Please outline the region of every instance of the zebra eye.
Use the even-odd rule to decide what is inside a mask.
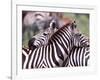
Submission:
[[[45,36],[48,34],[44,33],[42,34]]]
[[[50,27],[54,29],[56,26],[56,21],[54,20],[53,19],[50,23]]]

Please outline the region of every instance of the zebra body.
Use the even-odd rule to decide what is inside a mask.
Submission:
[[[57,46],[55,45],[59,43],[51,43],[53,44],[49,44],[45,46],[40,46],[42,47],[37,48],[34,50],[29,50],[27,57],[25,53],[25,57],[26,56],[23,66],[23,68],[29,68],[27,69],[36,68],[40,68],[49,67],[47,68],[52,67],[57,67],[61,66],[61,65],[63,62],[65,58],[65,55],[67,58],[68,53],[67,55],[66,50],[63,50],[61,44],[58,45],[60,46]],[[61,50],[62,51],[59,50],[60,48]]]
[[[87,46],[83,47],[73,47],[69,55],[69,57],[67,57],[65,61],[64,61],[62,66],[65,67],[65,66],[68,67],[73,67],[84,66],[88,66],[89,64],[89,60],[90,56],[89,52],[90,54],[89,50],[89,46],[85,47]]]
[[[69,62],[69,66],[87,66],[88,65],[89,55],[89,47],[78,47],[80,48],[76,47],[74,49],[74,46],[70,54]]]

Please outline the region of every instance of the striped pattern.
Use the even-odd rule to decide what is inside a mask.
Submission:
[[[82,47],[76,48],[74,47],[71,52],[69,62],[69,66],[87,66],[88,65],[89,55],[89,47]]]
[[[31,50],[36,48],[39,47],[44,46],[42,45],[47,45],[48,43],[49,38],[54,34],[52,33],[55,33],[57,31],[58,27],[57,28],[58,25],[57,20],[54,18],[51,19],[47,21],[49,22],[45,24],[48,24],[49,27],[44,31],[39,33],[31,38],[28,43],[29,49],[31,49]]]
[[[38,47],[40,47],[47,44],[50,37],[50,36],[49,32],[46,32],[46,30],[43,34],[41,33],[38,37],[37,35],[32,37],[29,41],[28,44],[30,50],[34,49]]]
[[[67,57],[63,64],[63,67],[67,66],[65,67],[71,67],[84,66],[88,66],[89,65],[89,61],[90,55],[89,46],[85,47],[73,47],[70,53],[68,59]]]
[[[74,35],[74,40],[73,40],[75,45],[73,46],[79,47],[83,47],[91,45],[89,44],[89,40],[88,37],[87,37],[81,33],[78,33]]]
[[[86,36],[80,33],[77,34],[76,33],[74,37],[78,39],[75,40],[74,38],[74,43],[76,43],[76,46],[74,45],[68,56],[63,63],[63,65],[61,66],[66,67],[64,66],[69,67],[83,66],[88,66],[89,65],[90,51],[89,46],[90,48],[89,40]]]
[[[23,62],[22,67],[24,69],[40,68],[44,68],[49,67],[47,68],[54,67],[62,67],[62,66],[66,60],[68,58],[69,58],[70,53],[73,53],[69,51],[73,50],[73,46],[78,45],[72,40],[76,40],[74,39],[75,37],[76,32],[75,34],[76,25],[73,24],[75,23],[71,23],[69,24],[68,24],[64,26],[52,35],[48,42],[48,44],[37,48],[33,50],[29,50],[28,55],[26,55],[26,57],[24,61],[23,60],[24,64]],[[22,54],[25,56],[25,55],[23,52]]]

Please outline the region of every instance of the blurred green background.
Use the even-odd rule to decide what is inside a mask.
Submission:
[[[71,20],[75,20],[77,25],[77,27],[80,31],[81,32],[88,37],[89,37],[89,14],[75,13],[63,13],[63,16],[71,19]],[[33,24],[32,26],[26,26],[22,25],[22,44],[24,47],[28,47],[28,42],[31,37],[32,39],[32,36],[36,35],[39,31],[37,27],[34,28]],[[23,17],[23,14],[22,15]],[[23,20],[22,21],[23,23]]]
[[[71,18],[71,19],[76,21],[77,27],[82,33],[88,37],[89,37],[89,14],[75,13],[64,13],[64,16],[70,18]]]

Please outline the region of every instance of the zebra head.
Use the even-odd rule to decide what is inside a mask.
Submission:
[[[46,25],[44,26],[50,26],[46,29],[45,30],[44,32],[41,32],[31,38],[28,43],[29,49],[31,49],[31,50],[42,46],[45,45],[49,44],[48,43],[49,38],[58,30],[58,24],[56,19],[54,18],[49,19],[51,20],[46,21]]]
[[[88,37],[87,37],[80,32],[77,28],[77,26],[75,22],[74,20],[74,24],[73,22],[71,28],[72,26],[71,30],[72,29],[73,40],[71,41],[73,41],[73,45],[77,47],[84,47],[89,46],[89,41]]]
[[[88,37],[87,37],[81,33],[78,33],[74,35],[74,43],[76,47],[86,47],[90,45],[89,42],[89,41]]]

